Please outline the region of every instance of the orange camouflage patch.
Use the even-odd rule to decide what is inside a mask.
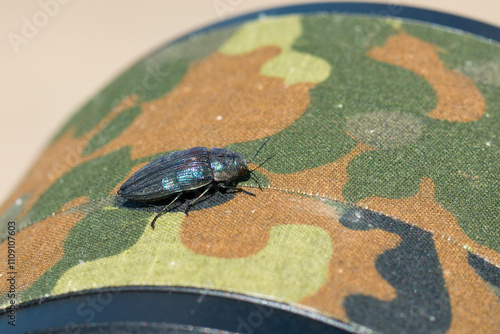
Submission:
[[[466,122],[475,121],[482,117],[486,107],[484,98],[475,85],[472,79],[456,71],[447,69],[437,54],[438,47],[411,36],[403,32],[397,35],[388,38],[385,45],[381,47],[375,47],[368,52],[368,56],[378,61],[401,67],[413,72],[427,80],[437,93],[437,102],[436,106],[427,116],[437,119],[458,122]]]
[[[156,153],[175,149],[199,146],[212,147],[223,147],[231,143],[253,140],[274,134],[286,128],[300,117],[310,102],[309,90],[314,84],[302,83],[286,86],[283,78],[268,77],[260,75],[260,68],[269,60],[280,54],[281,50],[276,47],[265,47],[244,55],[227,55],[216,53],[191,65],[183,79],[170,93],[159,99],[141,104],[142,112],[123,133],[100,151],[108,151],[117,147],[132,146],[132,160]]]
[[[18,291],[22,291],[27,289],[43,275],[47,271],[55,265],[64,255],[64,242],[70,231],[79,221],[85,217],[85,213],[81,212],[74,212],[69,214],[61,213],[57,215],[49,217],[16,233],[16,249],[16,258],[17,270],[16,281]],[[9,288],[9,283],[5,280],[0,280],[0,293],[5,294]],[[7,240],[0,245],[0,252],[7,255]],[[3,268],[8,267],[5,262]]]
[[[348,164],[357,156],[372,149],[363,143],[358,143],[354,149],[346,155],[338,160],[328,164],[314,168],[305,170],[299,172],[288,174],[278,174],[272,173],[262,168],[261,172],[268,178],[271,188],[279,190],[294,192],[309,195],[313,195],[339,201],[345,201],[342,193],[343,189],[349,178],[347,171]]]
[[[328,281],[320,291],[301,302],[337,318],[347,320],[342,304],[344,298],[352,294],[362,293],[383,300],[389,300],[397,297],[394,288],[381,277],[375,266],[376,259],[387,250],[396,247],[400,242],[400,236],[379,230],[354,231],[339,224],[337,211],[319,200],[299,195],[266,190],[255,197],[238,194],[230,201],[207,210],[194,211],[185,218],[182,228],[182,240],[184,245],[197,253],[210,256],[226,258],[250,257],[265,248],[269,241],[269,231],[271,227],[285,224],[308,225],[319,227],[326,231],[332,239],[333,252],[329,265]]]

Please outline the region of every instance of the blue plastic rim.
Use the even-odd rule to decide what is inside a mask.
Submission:
[[[426,23],[436,24],[441,26],[459,30],[499,42],[500,42],[500,28],[495,26],[471,19],[459,16],[431,10],[394,4],[384,4],[353,2],[340,2],[336,3],[316,3],[288,6],[268,9],[247,14],[219,22],[205,27],[181,37],[173,42],[180,41],[200,33],[212,30],[240,24],[257,19],[263,16],[280,16],[292,14],[310,14],[325,13],[329,14],[334,13],[369,15],[407,19],[419,21]]]

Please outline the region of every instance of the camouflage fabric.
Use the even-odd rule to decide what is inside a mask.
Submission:
[[[124,286],[181,286],[225,291],[276,301],[346,323],[355,331],[367,330],[386,333],[500,333],[500,119],[500,46],[477,37],[411,21],[338,14],[273,16],[207,32],[166,46],[129,69],[93,98],[62,128],[22,183],[2,207],[0,254],[8,254],[7,222],[16,221],[17,283],[18,303],[89,289]],[[115,194],[123,182],[148,162],[164,154],[196,146],[225,147],[250,157],[267,138],[272,138],[253,162],[252,169],[266,161],[257,171],[263,191],[252,179],[239,184],[258,196],[217,192],[193,207],[188,217],[183,212],[183,203],[158,219],[155,230],[148,226],[160,208],[128,204]],[[8,306],[8,281],[0,280],[2,309]]]

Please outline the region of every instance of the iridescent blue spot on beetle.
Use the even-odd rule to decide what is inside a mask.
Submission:
[[[212,171],[215,173],[219,173],[224,169],[224,165],[219,161],[215,160],[217,161],[212,161],[211,164]]]

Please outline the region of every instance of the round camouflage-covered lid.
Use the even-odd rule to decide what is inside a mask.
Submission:
[[[8,328],[9,315],[14,314],[20,326],[29,326],[22,313],[35,317],[44,305],[60,305],[61,321],[47,322],[47,326],[88,326],[87,322],[124,320],[202,326],[189,328],[216,328],[239,333],[324,332],[337,328],[357,332],[398,333],[500,333],[500,44],[477,35],[408,19],[427,12],[405,7],[367,6],[350,10],[382,15],[359,15],[342,6],[300,6],[231,20],[194,33],[156,51],[119,76],[78,111],[54,138],[20,186],[1,208],[1,281],[2,328]],[[165,154],[198,146],[227,148],[250,158],[269,139],[249,165],[255,175],[236,184],[257,196],[212,189],[185,214],[186,203],[194,197],[188,192],[150,227],[151,221],[172,198],[152,203],[134,202],[115,195],[122,184],[145,164]],[[138,313],[133,307],[162,310],[158,318],[106,317],[116,308]],[[181,316],[202,311],[205,302],[216,310],[205,323]],[[498,29],[474,22],[483,36],[500,38]],[[80,298],[71,306],[63,302],[92,295],[92,302]],[[173,326],[172,334],[189,331]],[[241,306],[258,308],[235,312]]]

